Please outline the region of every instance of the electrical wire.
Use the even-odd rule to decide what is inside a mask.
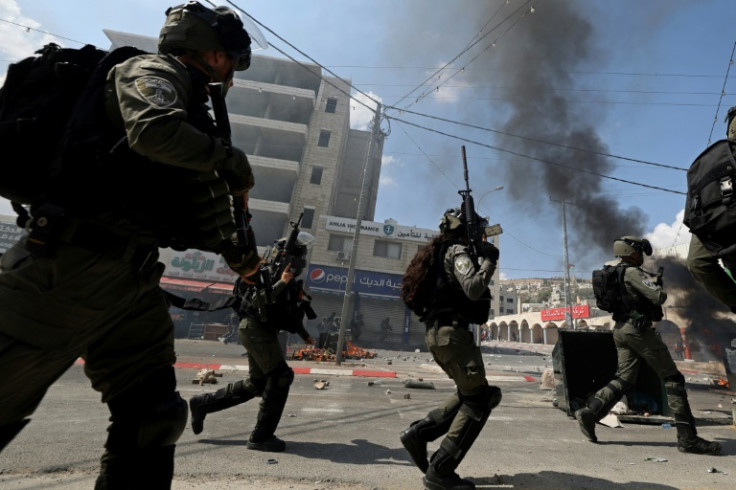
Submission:
[[[614,158],[658,167],[687,172],[687,169],[643,160],[619,156],[603,152],[562,144],[514,134],[484,127],[452,120],[445,118],[423,114],[412,111],[401,109],[402,112],[427,118],[480,130],[517,138],[528,141],[550,145],[577,151],[585,152],[602,156]]]
[[[729,61],[724,79],[723,85],[717,108],[716,109],[716,113],[714,117],[713,123],[709,137],[707,147],[711,144],[712,137],[715,125],[717,121],[722,101],[726,93],[725,91],[727,82],[729,77],[730,68],[734,63],[734,51],[736,51],[736,41],[733,47]]]
[[[620,182],[662,191],[676,194],[685,195],[685,192],[623,179],[595,172],[584,168],[574,167],[546,160],[484,143],[430,128],[391,116],[386,116],[386,118],[397,122],[407,124],[425,130],[487,148],[511,154],[520,157],[541,162],[547,164],[569,169],[580,172],[591,174],[603,178]]]

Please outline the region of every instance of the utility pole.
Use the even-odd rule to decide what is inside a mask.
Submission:
[[[576,328],[573,323],[571,307],[572,307],[570,296],[571,296],[570,283],[570,269],[568,257],[568,249],[566,223],[566,202],[564,200],[556,200],[549,198],[553,202],[560,202],[562,205],[562,217],[563,239],[564,284],[565,306],[565,320],[567,328]]]
[[[342,361],[346,330],[349,320],[347,316],[349,309],[355,272],[355,265],[358,248],[360,230],[362,225],[363,209],[365,197],[367,193],[368,183],[367,175],[368,171],[372,169],[372,163],[374,159],[374,154],[378,145],[379,140],[385,136],[380,127],[380,123],[382,111],[382,106],[379,102],[376,107],[374,119],[372,123],[371,139],[369,143],[363,168],[361,187],[357,207],[357,211],[355,227],[354,231],[348,268],[348,273],[340,319],[340,324],[336,356],[336,365],[340,365]]]

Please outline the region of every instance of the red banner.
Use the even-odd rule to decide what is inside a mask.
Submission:
[[[565,318],[566,308],[559,307],[561,308],[554,308],[541,311],[541,317],[542,321],[564,320]],[[588,305],[575,305],[571,307],[572,311],[572,318],[590,318],[590,310]]]

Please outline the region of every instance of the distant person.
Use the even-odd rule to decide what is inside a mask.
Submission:
[[[390,322],[390,318],[386,317],[382,322],[380,326],[381,332],[381,336],[379,340],[384,341],[393,330],[391,325]]]
[[[621,398],[635,387],[640,369],[644,362],[664,381],[668,404],[674,416],[677,432],[677,447],[680,452],[700,454],[720,454],[721,448],[720,443],[708,441],[697,436],[695,422],[688,400],[684,377],[678,370],[667,348],[651,323],[662,319],[661,305],[668,299],[663,287],[662,275],[653,275],[641,269],[645,255],[651,255],[652,249],[648,240],[633,236],[625,236],[613,241],[613,255],[620,258],[619,266],[624,268],[622,295],[626,294],[612,315],[614,320],[613,337],[617,352],[618,364],[614,379],[594,394],[583,407],[574,413],[582,432],[591,442],[596,442],[595,425]]]
[[[423,482],[426,489],[474,489],[473,482],[459,477],[455,470],[464,458],[483,428],[492,410],[500,403],[502,397],[500,388],[488,384],[482,354],[470,330],[470,324],[481,324],[487,320],[490,310],[490,293],[488,287],[494,273],[499,253],[497,248],[486,240],[485,234],[481,238],[480,255],[476,257],[469,245],[467,219],[461,208],[447,210],[440,223],[440,234],[416,253],[403,277],[402,298],[407,301],[430,305],[422,319],[426,327],[426,343],[435,361],[454,382],[457,390],[437,408],[429,412],[425,418],[414,422],[400,434],[400,439],[415,464],[424,474]],[[427,460],[427,443],[444,436],[438,450]],[[432,287],[426,290],[422,287],[425,277],[432,277]],[[485,223],[477,215],[472,217],[485,232]],[[414,295],[427,295],[418,299]]]
[[[362,330],[364,326],[363,314],[359,312],[351,322],[351,332],[353,341],[357,341],[360,337],[362,333]]]

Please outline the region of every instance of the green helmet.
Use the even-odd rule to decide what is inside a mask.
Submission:
[[[732,106],[728,111],[726,116],[725,121],[727,125],[727,137],[729,140],[736,141],[736,106]]]
[[[239,71],[245,70],[250,66],[251,56],[251,39],[244,27],[241,19],[237,13],[228,7],[220,6],[210,10],[194,0],[187,3],[169,8],[166,12],[166,21],[160,32],[158,49],[161,54],[171,54],[178,55],[190,52],[199,52],[211,50],[224,51],[235,63],[234,70]]]
[[[650,242],[646,239],[634,236],[624,236],[614,241],[613,246],[613,254],[617,257],[628,257],[637,252],[650,256],[652,253],[652,247]]]

